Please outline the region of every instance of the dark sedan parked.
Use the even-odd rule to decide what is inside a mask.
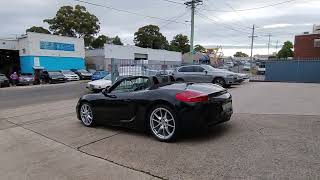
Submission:
[[[10,85],[10,83],[8,79],[4,74],[0,74],[0,88],[3,87],[9,87]]]
[[[23,73],[19,76],[18,85],[29,85],[34,84],[34,75],[33,77],[32,73]]]
[[[91,79],[93,74],[84,69],[80,70],[75,70],[74,72],[79,76],[81,80],[90,80]]]
[[[53,83],[63,83],[67,81],[67,80],[63,74],[61,72],[55,71],[47,72],[49,71],[43,71],[40,77],[41,81],[43,82],[52,84]]]
[[[134,76],[132,77],[126,77],[118,81],[109,88],[100,93],[94,94],[87,94],[80,98],[77,105],[77,113],[78,117],[85,126],[93,126],[99,123],[106,123],[111,125],[128,127],[136,129],[151,130],[152,134],[160,141],[170,141],[175,139],[178,135],[184,123],[194,123],[203,122],[208,125],[212,125],[224,122],[229,121],[233,112],[232,105],[232,97],[225,89],[217,85],[206,83],[175,83],[173,77],[169,76],[156,77]]]

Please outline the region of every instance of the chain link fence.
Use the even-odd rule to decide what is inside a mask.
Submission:
[[[175,61],[152,61],[144,60],[122,59],[111,59],[111,64],[109,68],[110,73],[111,71],[112,82],[115,82],[117,78],[121,77],[132,76],[146,76],[165,75],[171,75],[175,68],[181,66],[181,62]]]

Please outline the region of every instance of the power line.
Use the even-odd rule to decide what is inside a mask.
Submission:
[[[180,2],[169,0],[161,0],[164,1],[172,3],[182,5],[186,5],[182,2]]]
[[[184,12],[178,15],[171,18],[170,19],[170,20],[174,20],[175,21],[187,14],[188,12],[186,9]],[[163,28],[167,26],[173,22],[168,22],[162,25],[160,25],[160,28]],[[189,23],[188,25],[190,25]]]
[[[244,31],[243,31],[235,28],[235,27],[228,25],[224,23],[219,22],[201,13],[197,13],[197,15],[199,15],[215,23],[221,24],[223,26],[228,29],[242,33],[247,35],[249,33]]]
[[[161,18],[159,17],[146,15],[135,12],[132,12],[127,10],[115,8],[111,6],[107,6],[99,4],[86,1],[82,0],[75,0],[73,1],[80,2],[86,4],[88,4],[94,6],[101,7],[109,9],[116,11],[122,12],[130,14],[133,14],[139,16],[148,18],[155,19],[159,20],[164,21],[175,23],[188,25],[187,23],[183,22],[181,22],[173,20]]]
[[[284,1],[276,3],[271,4],[258,7],[243,9],[234,9],[233,11],[227,10],[215,10],[211,9],[201,8],[203,10],[209,11],[222,12],[226,12],[241,11],[249,11],[261,9],[267,8],[280,5],[288,3],[295,1],[298,1],[296,0],[287,0],[285,1]]]

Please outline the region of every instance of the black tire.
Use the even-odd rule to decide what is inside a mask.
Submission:
[[[213,83],[221,86],[225,88],[226,88],[226,83],[224,79],[222,78],[215,78],[213,81]]]
[[[94,117],[94,113],[93,112],[92,107],[89,103],[85,102],[81,103],[79,110],[79,116],[81,121],[83,125],[87,127],[91,127],[95,126],[96,122]],[[85,112],[84,108],[85,109],[89,110],[87,109],[88,107],[90,112],[91,110],[91,114],[89,111],[88,114],[84,113]],[[90,115],[91,117],[91,121],[89,118],[87,115]]]
[[[180,123],[175,111],[170,107],[167,105],[158,105],[151,108],[147,117],[147,122],[152,135],[158,140],[162,142],[171,142],[177,139],[178,136],[180,132]],[[164,112],[167,111],[166,115],[162,114],[162,118],[161,119],[157,119],[160,123],[155,122],[157,121],[152,120],[155,112],[159,115],[161,115],[156,112],[159,110],[163,110],[162,113],[166,113]],[[158,126],[160,126],[158,130],[157,129]],[[161,136],[160,134],[165,134]],[[168,135],[165,137],[166,133]],[[158,131],[158,133],[155,132]]]

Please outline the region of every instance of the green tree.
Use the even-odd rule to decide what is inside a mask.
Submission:
[[[234,57],[249,57],[246,53],[240,52],[236,52],[234,55]]]
[[[99,36],[92,41],[91,46],[93,48],[103,48],[105,43],[109,44],[111,42],[111,38],[108,37],[104,35],[101,35]]]
[[[194,46],[194,51],[199,52],[200,52],[204,53],[206,50],[207,49],[202,46],[198,44]]]
[[[173,40],[170,43],[170,48],[168,48],[172,51],[180,52],[184,54],[185,53],[189,52],[190,48],[188,36],[181,34],[177,34],[179,35],[174,36]]]
[[[293,49],[293,43],[289,41],[288,41],[284,42],[284,43],[281,49],[278,53],[277,56],[278,58],[282,58],[287,59],[289,57],[293,57],[294,55],[294,53],[292,49]]]
[[[169,45],[169,44],[165,36],[160,32],[160,28],[158,26],[154,25],[148,25],[138,29],[138,31],[134,33],[134,41],[135,45],[141,47],[145,48],[160,49],[168,49]]]
[[[60,8],[57,12],[55,17],[51,19],[46,19],[43,21],[49,24],[49,28],[53,33],[53,34],[66,36],[73,37],[80,37],[84,38],[86,47],[87,45],[88,47],[93,39],[93,35],[97,34],[100,30],[100,23],[98,18],[94,15],[88,12],[84,6],[76,5],[75,7],[69,6],[64,6]]]
[[[123,45],[123,43],[122,43],[120,38],[117,36],[112,39],[112,44],[117,45]]]
[[[26,32],[33,32],[46,34],[50,34],[52,33],[48,30],[42,27],[34,26],[32,26],[32,27],[26,30]]]

